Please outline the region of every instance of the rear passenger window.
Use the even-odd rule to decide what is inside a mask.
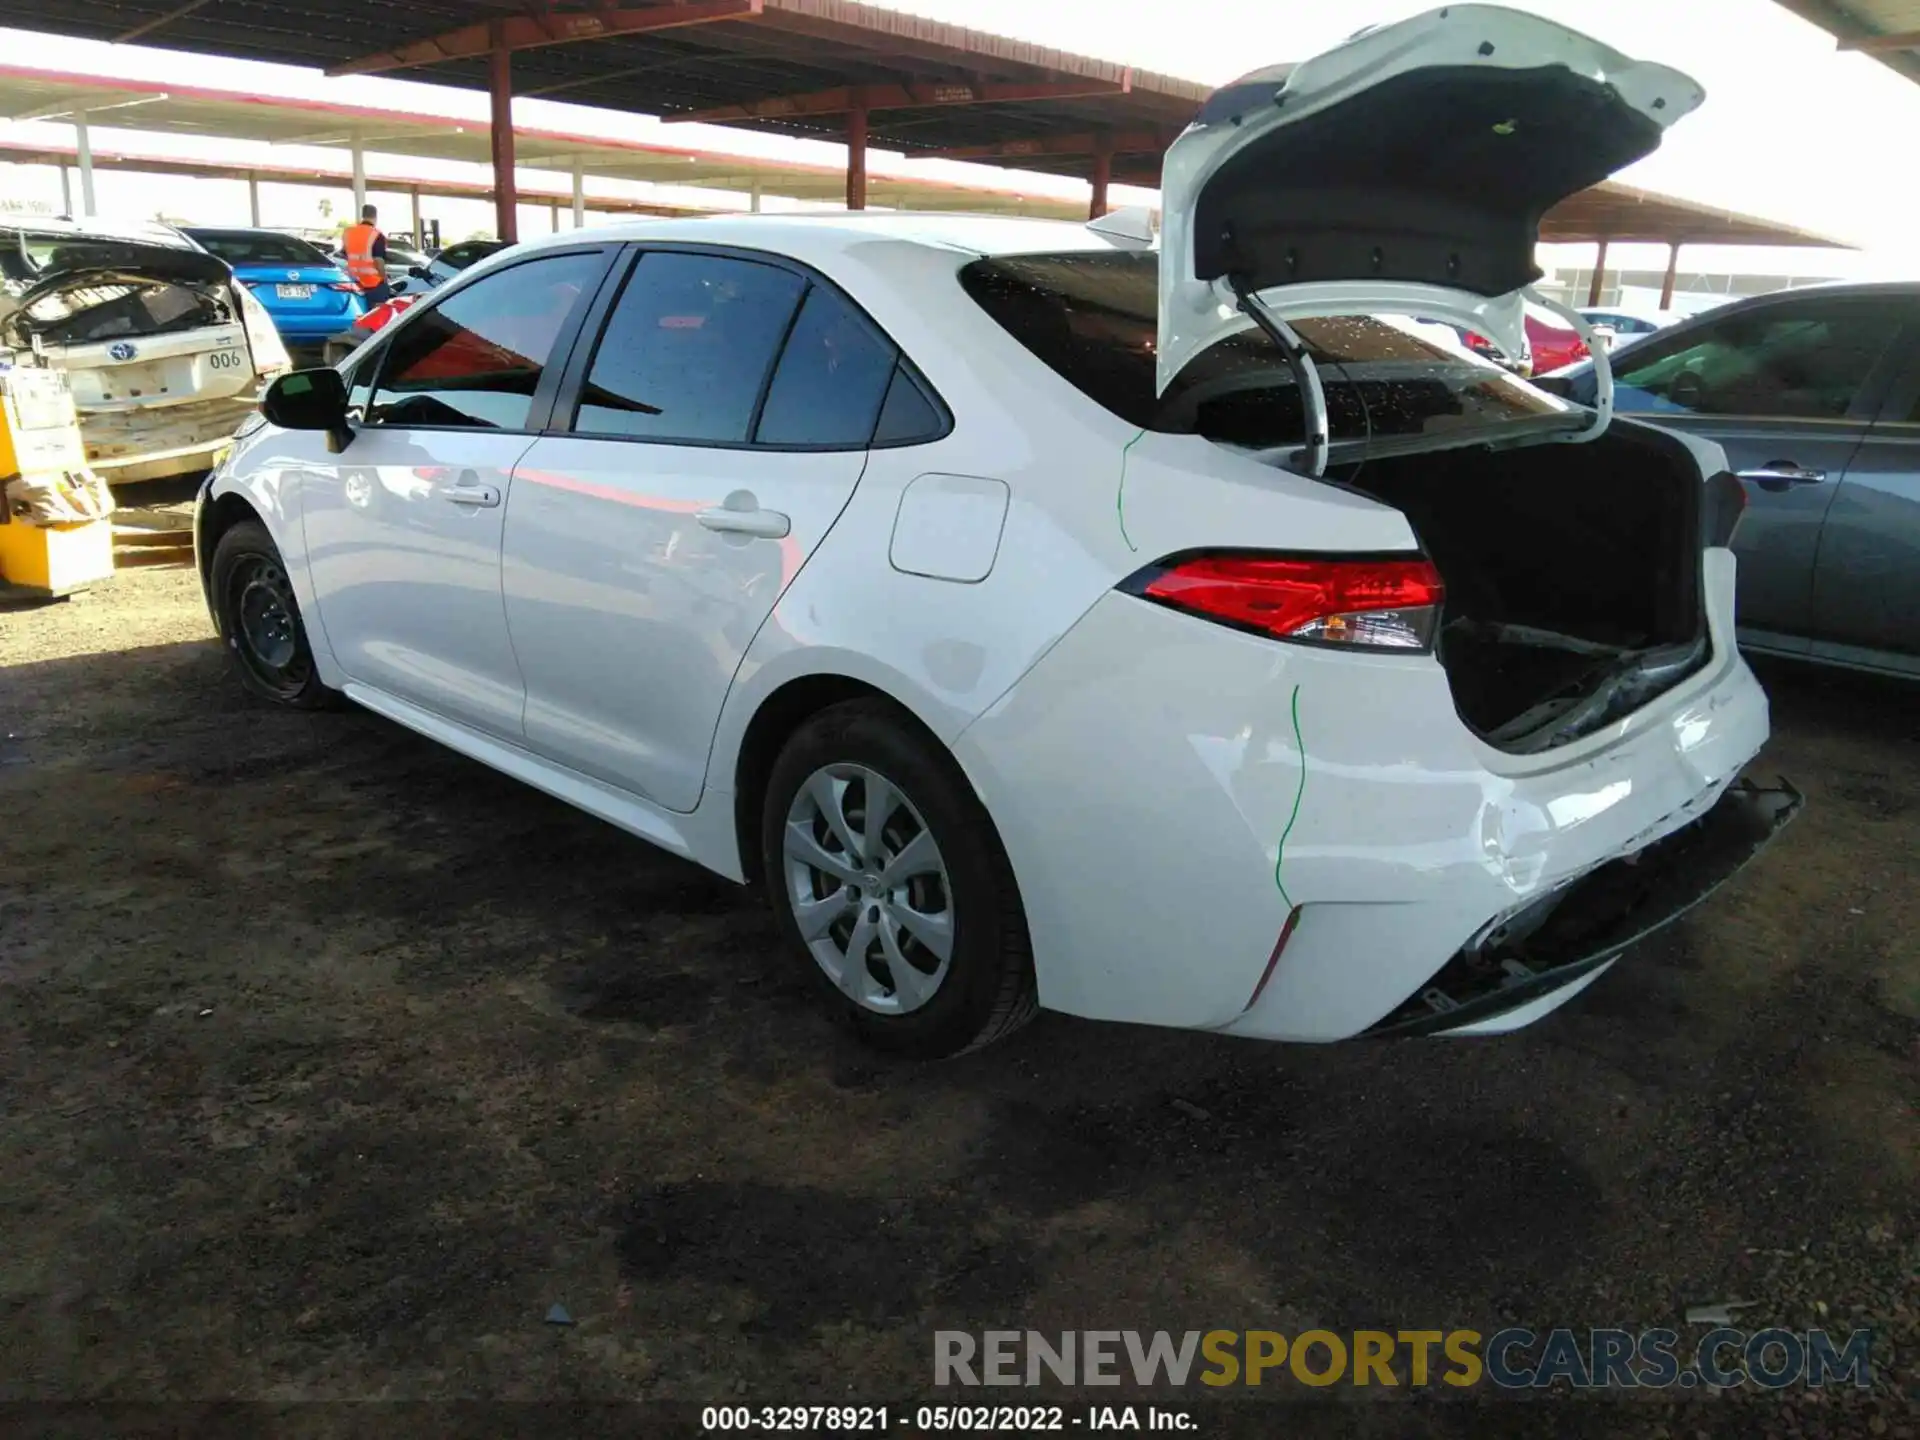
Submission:
[[[896,367],[872,440],[874,446],[918,444],[940,438],[945,429],[944,419],[903,363]]]
[[[783,349],[754,438],[759,444],[861,448],[867,447],[893,372],[896,353],[839,295],[817,284],[810,289]]]
[[[601,253],[578,253],[537,259],[477,280],[421,315],[406,317],[388,347],[389,358],[366,416],[370,425],[525,429],[541,376],[571,311],[600,274],[605,262]]]
[[[574,421],[575,432],[650,440],[746,444],[760,394],[807,283],[791,270],[719,256],[652,251],[637,260],[604,329],[588,373]]]

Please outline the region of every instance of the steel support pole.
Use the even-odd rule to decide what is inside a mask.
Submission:
[[[868,112],[858,107],[847,114],[847,134],[848,156],[846,182],[846,208],[851,211],[865,210],[867,200],[867,172]]]
[[[88,121],[85,111],[75,113],[74,123],[81,194],[81,212],[84,217],[93,217],[97,214],[95,196],[93,162]]]
[[[1670,310],[1677,280],[1677,273],[1681,242],[1677,240],[1671,243],[1669,260],[1663,282],[1659,307],[1662,312]]]
[[[1599,306],[1602,302],[1605,283],[1605,272],[1609,245],[1607,239],[1598,240],[1595,262],[1588,293],[1587,304],[1591,307]]]
[[[1093,162],[1089,218],[1095,220],[1109,212],[1109,191],[1112,175],[1112,141],[1110,136],[1102,135],[1098,140]]]
[[[490,56],[491,148],[496,210],[496,235],[501,240],[510,244],[517,241],[517,193],[515,177],[515,142],[512,113],[511,57],[506,44],[504,22],[496,19],[493,23],[493,46]]]

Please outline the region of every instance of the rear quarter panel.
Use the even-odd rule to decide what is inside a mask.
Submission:
[[[902,703],[949,745],[1122,579],[1149,562],[1183,549],[1226,544],[1317,550],[1411,548],[1413,535],[1396,511],[1266,466],[1196,438],[1143,433],[1098,406],[1027,352],[966,296],[955,277],[972,255],[879,239],[814,262],[857,298],[921,369],[954,414],[953,432],[932,444],[874,451],[849,507],[781,599],[748,651],[723,710],[709,767],[708,785],[731,792],[742,738],[753,715],[781,685],[812,673],[842,674],[875,686]],[[984,578],[962,582],[904,573],[889,558],[902,497],[916,477],[935,473],[996,479],[1008,487],[1007,513],[993,565]]]

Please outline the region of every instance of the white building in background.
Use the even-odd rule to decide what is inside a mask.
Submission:
[[[1850,278],[1839,272],[1843,265],[1825,273],[1739,273],[1679,270],[1670,310],[1677,315],[1692,315],[1735,299]],[[1637,313],[1653,314],[1658,311],[1664,275],[1660,270],[1608,269],[1600,293],[1600,304]],[[1548,266],[1548,278],[1538,286],[1542,291],[1575,306],[1588,305],[1593,273],[1591,267]]]

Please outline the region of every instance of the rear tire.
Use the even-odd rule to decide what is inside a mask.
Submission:
[[[885,702],[860,700],[836,705],[810,718],[787,742],[770,774],[761,821],[763,872],[775,918],[788,943],[842,1018],[874,1047],[919,1059],[944,1058],[989,1044],[1025,1024],[1038,1009],[1030,945],[1014,876],[989,818],[949,755]]]
[[[212,591],[222,639],[247,691],[259,698],[281,707],[309,710],[336,705],[341,697],[320,680],[286,567],[266,528],[257,521],[238,522],[222,534],[215,548],[210,570]]]

